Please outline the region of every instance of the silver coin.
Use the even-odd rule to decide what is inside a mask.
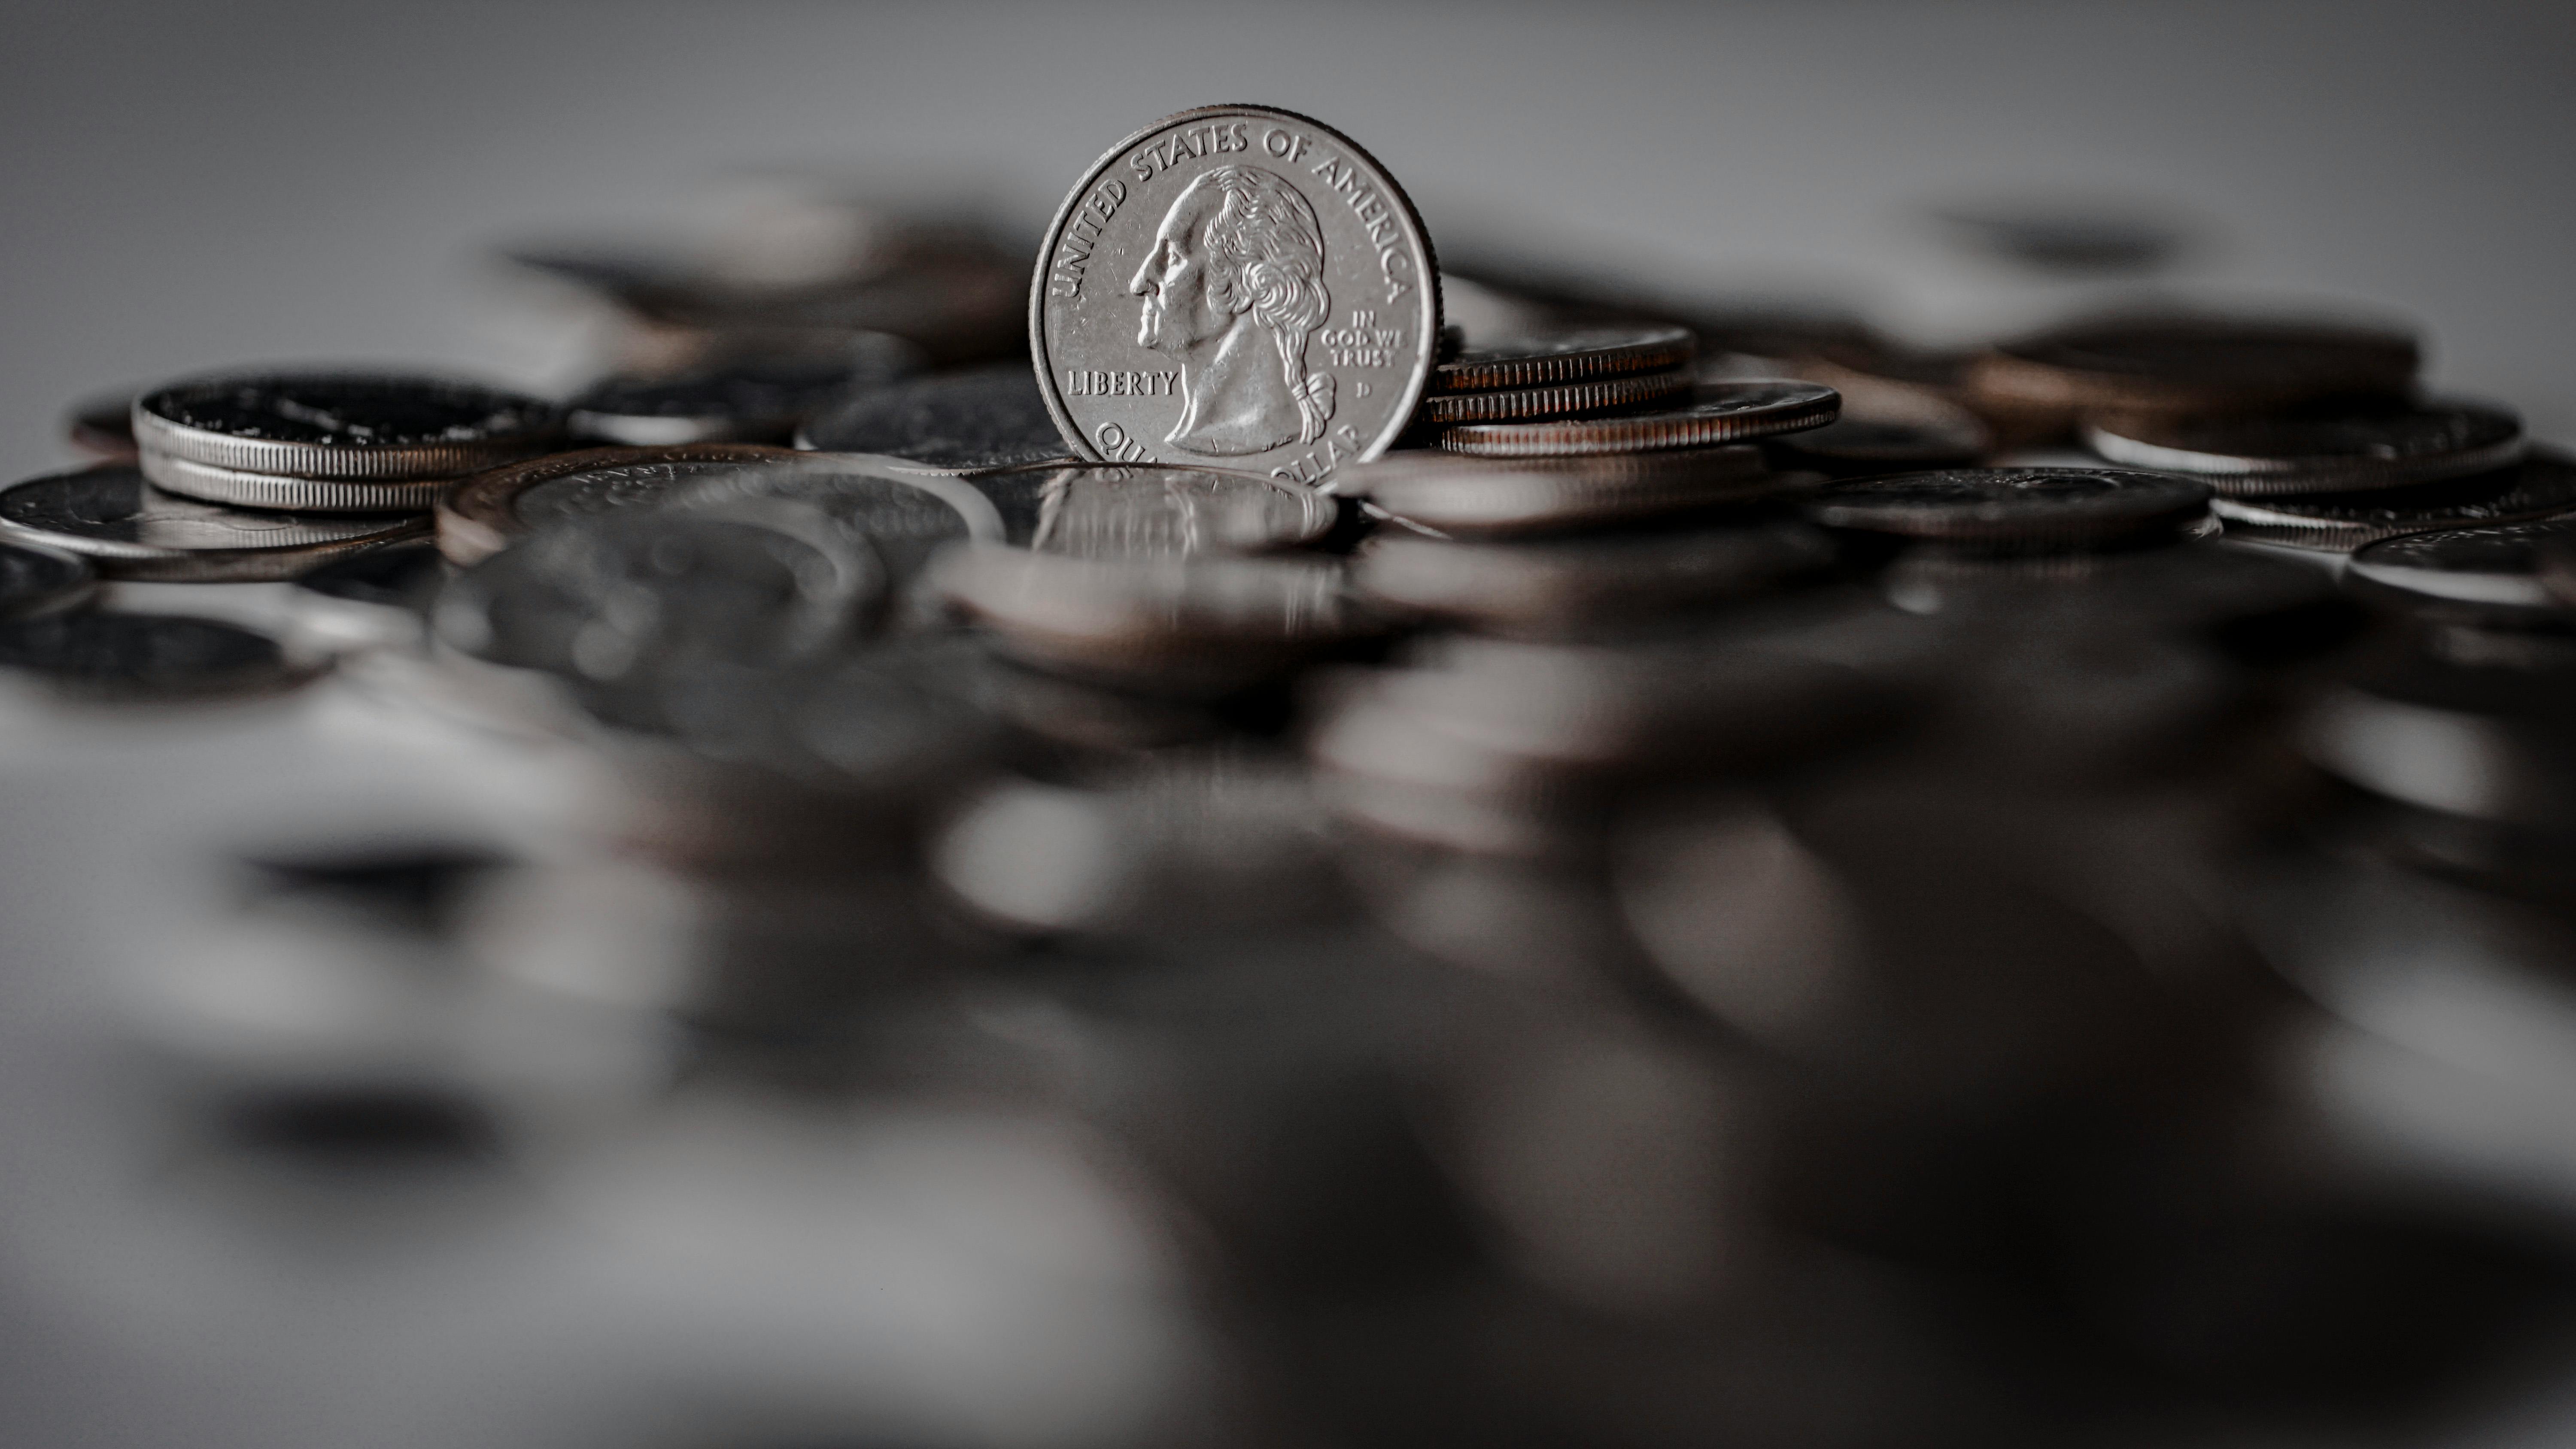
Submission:
[[[1432,373],[1442,328],[1437,272],[1428,235],[1399,185],[1368,154],[1343,135],[1301,115],[1254,106],[1218,106],[1185,112],[1138,133],[1108,153],[1073,187],[1045,238],[1030,299],[1031,350],[1047,405],[1064,436],[1083,456],[1108,462],[1222,466],[1321,486],[1351,462],[1377,457],[1407,425]]]
[[[2525,440],[2519,418],[2506,410],[2464,403],[2323,408],[2252,418],[2098,420],[2085,427],[2085,442],[2104,457],[2126,465],[2205,477],[2222,493],[2249,496],[2347,491],[2400,486],[2485,472],[2511,462],[2521,455]]]
[[[871,391],[809,421],[795,439],[800,448],[897,460],[919,471],[959,474],[1069,460],[1075,455],[1060,434],[1035,383],[1026,371],[1013,365],[926,378]]]
[[[2409,534],[2372,543],[2353,553],[2345,577],[2360,593],[2395,600],[2461,622],[2519,622],[2576,616],[2576,607],[2558,598],[2547,586],[2542,573],[2550,551],[2576,542],[2576,517],[2531,522],[2455,528]]]
[[[213,466],[148,448],[139,453],[136,464],[150,482],[167,493],[223,505],[304,513],[428,513],[441,495],[455,480],[443,477],[391,481],[318,479]]]
[[[1177,556],[1205,551],[1247,553],[1307,543],[1328,530],[1337,515],[1333,501],[1311,490],[1266,478],[1191,468],[1085,465],[1011,470],[975,476],[971,485],[991,500],[1000,515],[1005,542],[1043,552],[1090,558]]]
[[[269,513],[217,506],[152,489],[134,465],[107,465],[98,468],[40,476],[0,492],[0,525],[16,536],[85,556],[104,577],[143,580],[225,582],[291,579],[347,554],[428,534],[430,521],[420,516],[318,516]]]
[[[216,468],[308,478],[395,480],[451,477],[547,450],[560,434],[560,416],[552,406],[532,398],[451,379],[353,371],[231,373],[182,381],[144,393],[134,404],[133,423],[138,447]]]

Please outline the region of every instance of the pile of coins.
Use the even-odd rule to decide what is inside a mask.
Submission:
[[[1001,358],[992,241],[928,221],[831,231],[877,239],[795,267],[521,254],[622,321],[597,384],[558,405],[433,378],[261,372],[153,387],[127,412],[135,454],[0,489],[0,702],[32,719],[187,699],[280,702],[270,728],[409,740],[445,835],[352,815],[249,854],[263,943],[310,991],[222,990],[250,964],[145,972],[128,1029],[195,1090],[151,1129],[386,1187],[382,1160],[518,1175],[648,1233],[578,1250],[598,1280],[686,1266],[715,1312],[684,1366],[549,1403],[596,1438],[669,1399],[719,1416],[704,1439],[1156,1442],[1785,1444],[2363,1442],[2395,1423],[2434,1437],[2549,1387],[2549,1348],[2576,1320],[2576,1177],[2563,1136],[2576,892],[2576,467],[2496,406],[2425,395],[2410,335],[2337,321],[2124,311],[1952,353],[1907,347],[1850,318],[1770,314],[1463,261],[1445,278],[1400,186],[1350,138],[1289,112],[1216,106],[1138,132],[1079,180],[1009,299],[1030,357]],[[228,622],[191,613],[155,582],[267,587]],[[117,410],[81,409],[74,444],[117,449]],[[888,1375],[869,1355],[920,1340],[920,1375]]]

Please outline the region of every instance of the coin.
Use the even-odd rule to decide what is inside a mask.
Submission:
[[[148,481],[168,493],[217,504],[304,513],[428,513],[453,479],[437,478],[394,481],[313,479],[216,467],[146,449],[138,453],[137,464]]]
[[[1203,551],[1258,552],[1311,542],[1331,527],[1338,513],[1332,500],[1307,488],[1263,477],[1193,468],[1085,464],[1008,470],[977,475],[968,480],[999,512],[1004,540],[1016,546],[1076,557],[1109,558],[1179,555]]]
[[[1541,633],[1606,620],[1635,619],[1751,595],[1821,571],[1835,559],[1835,543],[1822,531],[1790,520],[1740,526],[1634,532],[1512,543],[1452,542],[1387,533],[1363,548],[1353,578],[1361,592],[1397,610],[1521,634]]]
[[[1889,472],[1926,470],[1975,464],[1993,445],[1993,432],[1972,413],[1928,394],[1905,395],[1892,391],[1864,397],[1844,393],[1844,412],[1825,426],[1763,440],[1765,455],[1783,467],[1816,470],[1838,478]]]
[[[121,462],[133,460],[137,450],[132,419],[133,392],[129,390],[91,397],[75,405],[64,417],[65,435],[74,448],[106,461]]]
[[[1542,457],[1649,451],[1725,443],[1820,426],[1833,421],[1839,410],[1839,395],[1829,387],[1793,382],[1702,383],[1691,405],[1673,410],[1599,419],[1520,423],[1470,424],[1448,428],[1439,435],[1438,446],[1449,451],[1487,457]]]
[[[1658,404],[1693,392],[1692,375],[1680,369],[1584,381],[1516,389],[1434,395],[1424,400],[1418,417],[1426,423],[1441,424],[1564,417]]]
[[[171,699],[264,691],[299,681],[303,672],[290,665],[278,643],[266,635],[228,623],[194,617],[83,611],[0,624],[0,669],[31,674],[74,696],[119,699]]]
[[[434,546],[425,543],[383,547],[351,555],[321,566],[296,580],[296,587],[326,597],[375,606],[419,611],[425,609],[445,577],[440,556]]]
[[[1443,358],[1436,367],[1430,388],[1432,395],[1550,387],[1622,376],[1689,369],[1697,349],[1691,331],[1675,325],[1531,327],[1504,335],[1464,338],[1455,354]]]
[[[551,405],[513,393],[439,378],[373,372],[228,373],[170,384],[145,393],[134,403],[133,424],[140,449],[212,468],[302,478],[345,480],[408,480],[448,478],[541,452],[560,435],[560,417]]]
[[[2351,324],[2208,315],[2151,313],[2108,316],[2082,321],[1997,347],[1972,363],[1968,381],[1972,394],[1997,400],[2090,412],[2219,413],[2255,411],[2343,393],[2394,394],[2412,381],[2420,359],[2417,343],[2403,332]]]
[[[545,522],[656,504],[678,486],[748,465],[796,463],[808,455],[764,444],[702,443],[657,448],[595,449],[556,454],[471,476],[440,497],[436,511],[439,550],[452,562],[471,565]]]
[[[2508,467],[2480,475],[2357,493],[2324,493],[2247,499],[2220,496],[2211,503],[2231,538],[2333,553],[2346,553],[2383,538],[2444,528],[2539,519],[2576,509],[2576,461],[2558,453],[2535,453]]]
[[[2113,462],[2207,478],[2221,493],[2249,497],[2394,487],[2483,472],[2511,463],[2525,446],[2520,418],[2502,409],[2463,403],[2322,408],[2250,418],[2098,419],[2084,429],[2087,444]]]
[[[2353,553],[2346,572],[2346,581],[2366,594],[2429,609],[2436,616],[2470,621],[2533,622],[2570,617],[2572,610],[2546,586],[2541,573],[2548,551],[2576,542],[2576,517],[2531,522],[2494,524],[2406,534],[2369,544]]]
[[[2318,705],[2301,729],[2301,747],[2318,765],[2378,795],[2443,813],[2540,828],[2564,836],[2576,805],[2576,672],[2467,667],[2427,657],[2382,666],[2338,689]]]
[[[2022,468],[1940,470],[1829,484],[1804,505],[1808,516],[1827,527],[1985,545],[2078,548],[2170,532],[2207,516],[2207,484],[2158,473],[2102,469]]]
[[[16,535],[84,556],[103,577],[140,580],[227,582],[291,579],[347,554],[427,535],[429,520],[415,516],[301,516],[228,508],[163,493],[149,486],[137,467],[114,464],[36,477],[0,492],[0,524]]]
[[[872,392],[810,421],[796,438],[799,448],[868,455],[901,461],[924,471],[964,474],[993,469],[1073,460],[1074,452],[1062,437],[1034,380],[1020,367],[997,367],[919,379]]]
[[[1667,515],[1694,509],[1747,503],[1780,494],[1790,485],[1765,471],[1759,451],[1749,447],[1725,445],[1654,453],[1523,459],[1486,459],[1425,450],[1403,452],[1354,470],[1346,481],[1360,488],[1386,514],[1440,534],[1505,535],[1540,533]]]
[[[594,384],[565,404],[569,430],[576,436],[632,446],[661,446],[710,441],[788,442],[805,419],[849,394],[870,392],[903,379],[920,368],[918,349],[886,333],[866,333],[854,338],[846,349],[820,356],[765,354],[728,360],[674,374],[609,377]]]
[[[0,541],[0,619],[22,618],[71,607],[87,600],[94,590],[95,573],[88,562],[74,553],[32,542]]]
[[[1112,462],[1224,466],[1324,486],[1347,464],[1376,457],[1406,428],[1430,379],[1442,326],[1437,271],[1429,238],[1403,191],[1374,159],[1343,135],[1301,115],[1258,107],[1220,105],[1174,115],[1120,143],[1075,184],[1045,237],[1030,300],[1030,346],[1047,406],[1065,438],[1083,457]]]

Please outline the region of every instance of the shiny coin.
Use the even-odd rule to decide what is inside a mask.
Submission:
[[[2393,394],[2409,385],[2420,357],[2415,339],[2401,332],[2363,326],[2180,314],[2150,314],[2092,319],[1998,347],[1972,364],[1968,382],[1973,395],[2082,412],[2243,413],[2344,393]]]
[[[2102,469],[2022,468],[1941,470],[1843,482],[1827,486],[1805,505],[1809,517],[1832,528],[1997,546],[2077,548],[2168,533],[2207,516],[2208,485],[2163,474]]]
[[[548,522],[656,505],[677,487],[746,466],[799,463],[807,457],[792,450],[757,444],[707,443],[658,448],[596,449],[558,454],[477,474],[440,498],[436,512],[439,548],[451,561],[468,565],[507,546],[511,541]]]
[[[2086,443],[2113,462],[2207,478],[2221,493],[2252,497],[2393,487],[2484,472],[2514,461],[2525,444],[2520,420],[2508,411],[2470,404],[2443,403],[2418,406],[2386,405],[2316,409],[2264,417],[2183,419],[2160,423],[2145,419],[2099,419],[2085,429]]]
[[[1426,450],[1407,450],[1354,470],[1344,479],[1390,516],[1442,535],[1509,535],[1559,531],[1755,501],[1784,491],[1784,481],[1766,472],[1760,453],[1751,447],[1719,446],[1654,453],[1537,459],[1485,459]]]
[[[1471,544],[1386,533],[1366,546],[1353,578],[1361,592],[1393,609],[1521,635],[1537,635],[1599,622],[1634,619],[1757,594],[1829,567],[1837,553],[1832,538],[1807,524],[1781,521],[1748,526],[1644,531],[1529,542]]]
[[[134,404],[133,424],[140,449],[212,468],[313,479],[406,480],[452,477],[544,451],[560,434],[560,417],[551,405],[513,393],[437,378],[355,372],[233,373],[184,381],[147,392]]]
[[[1430,379],[1443,320],[1430,240],[1400,186],[1350,139],[1305,117],[1259,107],[1221,105],[1175,115],[1120,143],[1074,186],[1046,236],[1032,289],[1030,346],[1047,404],[1065,438],[1083,455],[1103,461],[1228,467],[1322,486],[1350,463],[1376,457],[1407,427]]]
[[[146,449],[139,454],[136,462],[146,479],[165,492],[215,504],[306,513],[428,513],[453,479],[437,478],[392,481],[315,479],[216,467]]]
[[[1307,488],[1259,477],[1201,469],[1093,464],[1011,470],[979,475],[969,481],[999,512],[1005,542],[1044,552],[1091,558],[1174,556],[1204,551],[1255,552],[1307,543],[1329,530],[1338,513],[1332,500]]]
[[[1679,369],[1585,381],[1506,390],[1435,395],[1424,399],[1420,415],[1424,422],[1442,424],[1567,417],[1664,403],[1693,391],[1692,375]]]
[[[789,442],[802,422],[847,395],[870,392],[906,378],[920,367],[919,350],[898,338],[874,333],[861,335],[840,351],[817,356],[790,354],[752,355],[669,375],[612,377],[592,385],[566,404],[567,423],[574,436],[633,446],[661,446],[711,441]]]
[[[163,493],[149,486],[137,467],[108,464],[97,468],[39,476],[0,492],[0,524],[16,535],[85,556],[103,577],[142,580],[225,582],[291,579],[342,556],[394,542],[427,536],[428,520],[414,516],[298,516],[223,507]]]
[[[1837,417],[1841,400],[1833,388],[1790,382],[1738,382],[1701,385],[1694,402],[1684,408],[1619,417],[1548,422],[1473,424],[1450,427],[1439,435],[1439,447],[1449,451],[1487,457],[1545,457],[1652,451],[1732,442],[1822,426]]]
[[[2576,519],[2486,525],[2409,534],[2369,544],[2353,554],[2345,578],[2363,594],[2428,609],[2436,616],[2464,621],[2535,622],[2569,616],[2571,609],[2548,588],[2541,573],[2550,552],[2576,542]]]
[[[1071,460],[1074,453],[1061,435],[1036,384],[1023,368],[1000,367],[920,379],[872,392],[810,421],[797,436],[800,448],[863,454],[905,462],[923,471],[963,474],[1001,468]]]
[[[1689,368],[1697,350],[1691,331],[1674,325],[1532,327],[1502,335],[1464,338],[1455,355],[1444,357],[1435,370],[1430,392],[1437,394],[1539,388]]]
[[[0,670],[37,675],[56,688],[80,696],[125,699],[177,698],[257,692],[296,682],[303,673],[288,663],[279,644],[267,636],[235,625],[202,618],[84,611],[0,624]]]
[[[2221,497],[2211,503],[2231,538],[2344,554],[2381,539],[2430,530],[2539,519],[2576,509],[2576,460],[2549,452],[2530,456],[2515,465],[2493,472],[2425,484],[2356,493],[2325,493],[2248,499]]]
[[[0,541],[0,619],[24,618],[74,606],[88,599],[94,589],[95,573],[88,562],[76,554],[30,542]]]
[[[103,460],[119,462],[132,461],[137,450],[132,421],[133,392],[125,391],[91,397],[74,406],[64,417],[65,435],[74,448]]]

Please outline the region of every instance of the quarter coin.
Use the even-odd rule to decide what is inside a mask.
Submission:
[[[2208,485],[2165,474],[2104,469],[2016,468],[1938,470],[1840,482],[1821,489],[1805,506],[1809,517],[1830,528],[2008,547],[2075,548],[2175,531],[2207,516]]]
[[[1443,359],[1434,370],[1431,392],[1437,394],[1551,387],[1614,377],[1689,369],[1696,354],[1696,339],[1688,329],[1677,326],[1645,324],[1600,326],[1536,326],[1493,337],[1462,338],[1458,352]]]
[[[1429,237],[1400,185],[1357,143],[1310,118],[1269,108],[1219,105],[1174,115],[1120,143],[1075,184],[1045,237],[1030,297],[1031,351],[1046,404],[1068,444],[1095,461],[1226,467],[1323,486],[1351,463],[1377,457],[1409,424],[1431,377],[1442,327],[1438,274]]]
[[[2334,407],[2264,417],[2183,419],[2163,422],[2142,418],[2096,420],[2085,429],[2086,443],[2114,463],[2206,477],[2221,493],[2244,496],[2353,491],[2405,485],[2484,472],[2514,461],[2525,445],[2519,417],[2501,409],[2465,403]]]
[[[2530,455],[2510,467],[2479,475],[2359,493],[2326,493],[2256,498],[2218,497],[2211,504],[2231,538],[2333,553],[2347,553],[2381,539],[2430,530],[2539,519],[2576,509],[2576,460],[2555,453]]]
[[[1013,366],[928,377],[872,391],[810,421],[796,438],[799,447],[821,451],[864,454],[903,463],[918,471],[965,474],[1000,468],[1073,460],[1074,453],[1060,433],[1037,384],[1025,369]]]
[[[134,465],[111,465],[35,477],[0,492],[0,525],[12,534],[83,556],[105,577],[136,580],[230,582],[292,579],[345,555],[429,534],[429,520],[416,516],[304,516],[222,507],[152,489]]]
[[[133,424],[139,448],[208,467],[302,478],[349,480],[411,480],[448,478],[544,451],[560,435],[560,416],[550,404],[517,394],[441,378],[348,371],[225,374],[173,383],[145,393],[134,403]]]
[[[1539,422],[1469,424],[1447,428],[1437,439],[1441,449],[1486,457],[1549,457],[1650,451],[1725,443],[1822,426],[1833,421],[1839,411],[1839,396],[1832,388],[1797,382],[1756,381],[1701,384],[1689,407],[1609,418]]]

